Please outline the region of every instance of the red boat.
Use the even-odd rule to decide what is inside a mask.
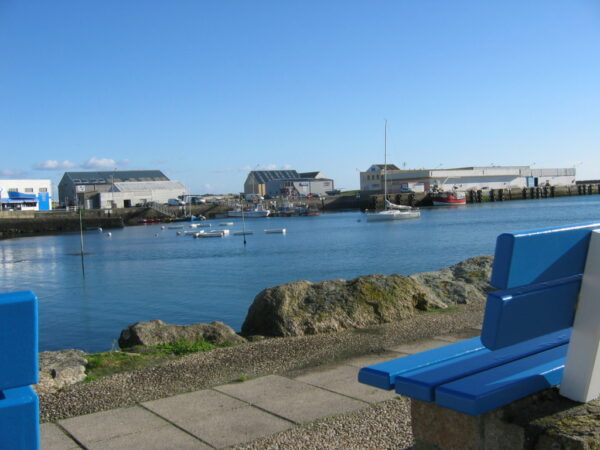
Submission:
[[[460,191],[439,191],[437,192],[432,192],[431,196],[434,206],[463,205],[466,205],[466,196],[464,192]]]

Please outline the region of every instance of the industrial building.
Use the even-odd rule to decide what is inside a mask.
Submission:
[[[575,185],[576,168],[535,169],[528,166],[494,166],[439,169],[400,170],[395,165],[387,164],[387,189],[389,193],[405,192],[409,190],[417,192],[428,192],[435,186],[442,190],[475,190],[515,188],[544,186]],[[366,171],[360,173],[360,191],[383,192],[384,164],[374,164]]]
[[[248,176],[244,184],[244,194],[253,194],[275,196],[284,196],[299,197],[313,195],[324,195],[329,191],[334,190],[334,183],[333,179],[327,178],[320,172],[311,172],[299,173],[295,170],[263,170],[259,171],[251,171]]]
[[[169,199],[179,197],[187,194],[185,187],[179,182],[169,180],[160,170],[132,170],[127,171],[73,172],[66,172],[60,182],[58,187],[60,203],[65,206],[80,205],[88,209],[95,209],[125,208],[144,204],[149,202],[166,203]]]
[[[52,209],[52,189],[51,180],[45,179],[28,179],[18,180],[0,179],[0,210],[5,211],[15,210],[46,211]]]

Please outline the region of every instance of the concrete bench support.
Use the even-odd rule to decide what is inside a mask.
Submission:
[[[560,390],[561,395],[576,401],[587,402],[600,396],[600,229],[592,232],[574,323],[571,340],[568,351],[566,364]]]

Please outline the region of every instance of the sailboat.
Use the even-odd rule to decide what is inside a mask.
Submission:
[[[420,211],[409,206],[394,204],[387,199],[387,120],[385,121],[384,136],[384,166],[383,170],[384,178],[384,210],[377,212],[373,212],[367,213],[367,222],[380,221],[401,220],[419,218],[420,216]]]

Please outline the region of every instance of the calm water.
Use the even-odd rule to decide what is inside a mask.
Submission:
[[[392,223],[367,223],[359,212],[331,214],[313,217],[252,219],[246,221],[246,228],[255,232],[243,247],[241,235],[210,239],[194,239],[188,236],[177,236],[174,229],[161,230],[161,225],[140,226],[111,231],[112,238],[96,231],[84,234],[86,278],[82,279],[79,253],[79,234],[72,234],[16,239],[0,241],[0,292],[33,289],[40,301],[40,351],[75,347],[91,352],[111,349],[124,326],[136,322],[160,318],[165,322],[181,324],[219,320],[239,330],[254,296],[266,287],[301,279],[316,281],[337,278],[351,278],[369,273],[406,274],[439,269],[473,256],[493,253],[496,236],[501,233],[557,225],[600,220],[600,196],[590,196],[474,205],[456,209],[446,208],[423,210],[421,219]],[[263,234],[263,228],[287,228],[287,235]],[[241,230],[241,221],[237,220],[232,230]]]

